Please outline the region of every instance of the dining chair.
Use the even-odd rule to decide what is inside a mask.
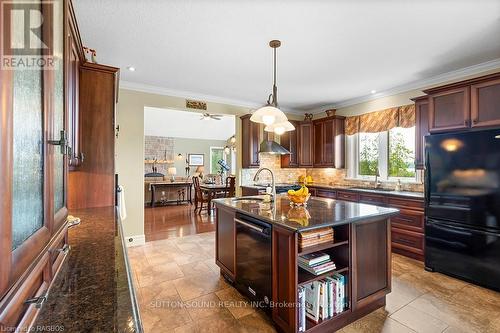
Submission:
[[[204,193],[200,186],[200,178],[198,177],[193,177],[193,183],[195,191],[195,207],[194,211],[196,212],[199,208],[198,214],[199,213],[200,215],[203,208],[203,204],[207,203],[206,204],[207,208],[207,212],[212,208],[210,207],[209,206],[210,198],[208,194]]]
[[[227,176],[225,182],[225,188],[226,186],[224,195],[226,198],[235,197],[235,176]]]

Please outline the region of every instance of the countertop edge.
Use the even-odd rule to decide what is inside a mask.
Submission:
[[[398,214],[400,209],[393,208],[389,208],[380,206],[361,203],[351,203],[351,204],[375,206],[377,207],[384,208],[387,212],[366,215],[354,218],[348,218],[343,221],[339,222],[327,222],[323,224],[307,227],[295,228],[279,222],[273,220],[267,217],[256,214],[240,208],[236,207],[230,205],[225,202],[225,198],[211,200],[214,204],[223,206],[227,208],[267,222],[273,225],[279,226],[298,233],[317,229],[330,226],[339,226],[349,224],[361,223],[378,219],[382,220]],[[336,201],[338,200],[326,198],[316,198],[313,200],[330,201]],[[259,197],[257,196],[249,196],[252,197]]]

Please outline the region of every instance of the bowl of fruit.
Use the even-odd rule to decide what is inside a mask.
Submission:
[[[291,205],[302,206],[306,206],[309,199],[311,195],[310,194],[308,188],[304,185],[298,190],[289,190],[287,194]]]

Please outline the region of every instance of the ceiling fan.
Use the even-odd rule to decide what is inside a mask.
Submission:
[[[214,115],[207,113],[203,113],[200,119],[201,120],[208,120],[212,119],[217,120],[221,120],[222,115]]]

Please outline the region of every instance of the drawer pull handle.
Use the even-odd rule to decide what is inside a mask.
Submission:
[[[46,293],[43,293],[42,295],[28,299],[23,303],[28,304],[35,304],[36,309],[37,308],[40,308],[47,299]]]
[[[405,244],[411,246],[415,246],[415,243],[412,241],[402,238],[398,239],[397,238],[396,242],[401,242],[399,243]]]

